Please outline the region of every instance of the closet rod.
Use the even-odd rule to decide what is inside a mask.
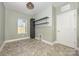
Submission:
[[[48,18],[50,17],[46,17],[36,20],[34,20],[35,22],[43,20]]]

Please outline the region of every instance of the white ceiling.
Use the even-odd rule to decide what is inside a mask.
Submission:
[[[10,9],[18,11],[29,15],[33,15],[40,12],[51,5],[52,5],[56,7],[63,5],[65,2],[60,2],[62,3],[58,2],[57,3],[55,2],[33,2],[34,6],[34,9],[30,10],[26,8],[26,6],[27,2],[4,2],[5,7]]]

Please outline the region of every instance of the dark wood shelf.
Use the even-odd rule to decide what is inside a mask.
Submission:
[[[42,23],[36,24],[34,25],[39,25],[48,24],[50,22],[44,22]]]
[[[46,17],[36,20],[33,21],[37,22],[48,18],[50,17]]]

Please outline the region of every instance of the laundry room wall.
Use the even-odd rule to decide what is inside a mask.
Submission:
[[[6,7],[5,14],[5,40],[19,39],[22,38],[30,37],[30,16],[20,12],[7,8]],[[20,20],[20,18],[24,20],[26,22],[27,20],[26,27],[26,33],[24,34],[18,34],[17,29],[17,22],[19,18]]]
[[[5,30],[4,32],[5,29],[5,25],[4,27],[5,23],[5,8],[2,2],[0,2],[0,47],[2,45],[5,39],[4,34],[5,36]]]
[[[35,29],[36,33],[35,31],[36,35],[36,38],[40,40],[44,40],[48,42],[52,42],[51,43],[56,40],[56,36],[55,32],[56,34],[55,29],[55,9],[51,4],[50,6],[45,9],[44,9],[39,13],[34,16],[35,18],[35,20],[37,20],[47,16],[48,17],[50,17],[46,20],[50,23],[49,24],[37,25],[36,25]],[[40,22],[42,22],[41,20]]]

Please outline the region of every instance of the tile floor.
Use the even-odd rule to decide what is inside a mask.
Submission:
[[[7,43],[4,47],[0,53],[0,56],[71,56],[75,55],[75,50],[72,48],[59,44],[55,44],[52,46],[45,43],[41,41],[34,39],[25,39],[27,40],[22,40],[14,42]]]

